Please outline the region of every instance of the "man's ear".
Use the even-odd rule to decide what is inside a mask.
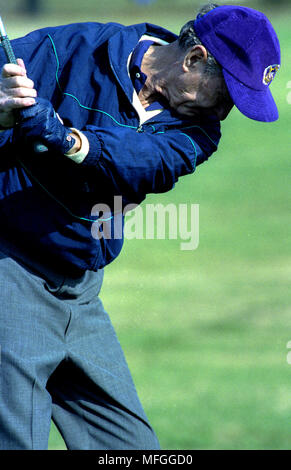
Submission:
[[[183,69],[185,72],[188,71],[192,71],[193,67],[199,62],[206,63],[207,61],[208,54],[206,48],[202,45],[195,45],[187,52],[184,58],[183,65]]]

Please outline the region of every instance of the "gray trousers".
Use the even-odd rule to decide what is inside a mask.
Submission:
[[[109,318],[98,295],[102,284],[103,272],[87,272],[80,278],[75,279],[61,276],[45,270],[36,269],[16,260],[4,253],[0,254],[0,338],[1,354],[0,377],[0,450],[31,449],[47,449],[51,419],[52,418],[64,439],[68,449],[89,450],[101,449],[112,450],[145,449],[159,449],[159,443],[146,417],[139,400],[121,348]]]

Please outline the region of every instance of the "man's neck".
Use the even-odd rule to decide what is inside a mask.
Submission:
[[[155,101],[156,101],[159,96],[159,86],[166,82],[168,73],[174,61],[177,61],[178,55],[177,44],[175,42],[168,45],[152,45],[145,54],[142,61],[141,68],[142,72],[146,74],[147,78],[146,82],[138,95],[141,102],[144,107],[148,106]]]

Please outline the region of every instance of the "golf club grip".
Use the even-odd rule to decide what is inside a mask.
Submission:
[[[17,61],[8,36],[4,36],[6,37],[2,37],[1,43],[7,58],[8,62],[13,64],[17,64]],[[42,153],[48,151],[47,147],[45,146],[41,143],[36,141],[33,144],[34,151],[37,153]],[[22,112],[21,110],[15,111],[17,121],[21,119]]]
[[[17,61],[12,48],[10,41],[7,36],[3,38],[1,42],[8,61],[10,63],[17,64]]]

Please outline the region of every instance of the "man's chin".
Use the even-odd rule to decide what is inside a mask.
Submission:
[[[179,106],[175,111],[182,117],[189,119],[191,119],[200,120],[202,116],[201,117],[201,112],[198,110],[187,110],[179,109]]]

